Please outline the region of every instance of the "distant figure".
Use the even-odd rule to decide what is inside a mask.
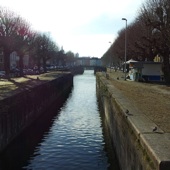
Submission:
[[[125,113],[128,114],[129,114],[129,110],[126,110]]]
[[[38,80],[40,80],[38,76],[37,79]]]
[[[117,80],[119,80],[119,77],[117,77]]]
[[[157,131],[157,127],[154,127],[153,130],[153,132]]]

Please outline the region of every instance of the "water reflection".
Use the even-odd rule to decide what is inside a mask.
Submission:
[[[1,168],[8,169],[35,169],[68,170],[77,169],[88,170],[92,170],[96,169],[100,170],[111,169],[118,170],[117,166],[117,162],[115,160],[113,166],[109,161],[108,156],[106,150],[112,149],[110,147],[106,147],[103,136],[102,125],[101,119],[99,115],[98,105],[96,98],[96,82],[95,77],[92,71],[85,71],[84,75],[79,75],[74,77],[74,87],[68,99],[58,112],[56,110],[52,117],[47,119],[47,117],[36,123],[17,140],[14,143],[9,150],[5,152],[0,162]],[[9,153],[16,153],[12,154]]]
[[[32,125],[16,138],[11,144],[0,156],[0,170],[12,170],[17,169],[15,170],[25,169],[21,167],[23,167],[27,165],[30,158],[34,156],[34,153],[36,149],[36,147],[42,143],[44,139],[44,136],[49,133],[50,129],[51,128],[54,121],[52,118],[53,118],[55,113],[54,112],[53,110],[49,110],[48,113],[49,116],[44,116],[39,119],[39,121],[34,122]],[[56,111],[58,108],[59,107],[56,107]],[[55,118],[57,119],[57,115]]]

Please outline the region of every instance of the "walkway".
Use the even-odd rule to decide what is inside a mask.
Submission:
[[[123,95],[127,97],[128,99],[132,104],[134,106],[138,108],[138,110],[144,114],[166,133],[170,133],[170,86],[155,84],[150,83],[146,83],[130,81],[125,81],[124,78],[124,73],[121,71],[114,72],[112,69],[111,74],[109,70],[108,72],[112,84],[123,93]]]
[[[145,83],[130,81],[124,81],[124,73],[117,71],[118,72],[108,70],[107,74],[109,75],[107,79],[107,86],[111,88],[110,92],[114,98],[124,111],[124,115],[126,113],[127,121],[133,130],[140,143],[156,166],[157,168],[164,169],[168,169],[170,166],[170,87],[165,85],[161,85],[150,83]],[[100,73],[103,78],[107,78],[106,74]],[[128,110],[130,112],[125,112]]]

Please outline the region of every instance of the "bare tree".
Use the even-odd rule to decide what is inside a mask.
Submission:
[[[0,8],[0,46],[2,47],[4,55],[4,66],[7,78],[8,76],[9,78],[10,68],[10,53],[14,50],[15,42],[15,35],[18,27],[17,24],[18,16],[16,14],[9,10],[4,8]]]
[[[147,0],[145,4],[141,7],[141,14],[140,12],[141,18],[142,20],[152,33],[151,41],[152,41],[153,50],[155,53],[156,54],[160,54],[163,58],[163,69],[165,77],[166,82],[169,83],[170,83],[170,1],[168,0]]]
[[[66,54],[66,60],[67,64],[71,66],[71,64],[72,66],[75,60],[75,56],[73,52],[72,51],[68,51]]]
[[[24,55],[29,54],[29,53],[32,49],[33,46],[32,45],[33,42],[35,37],[35,33],[30,29],[30,25],[24,20],[22,18],[18,18],[17,22],[16,22],[18,27],[17,28],[16,32],[15,33],[15,44],[14,48],[17,53],[19,57],[19,64],[20,72],[20,76],[23,76],[23,67],[24,69],[23,63],[23,59]]]
[[[44,33],[45,34],[37,34],[36,38],[35,39],[35,43],[34,41],[36,48],[36,58],[38,67],[40,70],[41,61],[43,64],[44,72],[48,71],[46,69],[46,64],[47,60],[48,60],[53,57],[56,57],[58,49],[58,47],[54,41],[52,41],[50,37]]]
[[[30,27],[28,23],[18,15],[8,9],[0,8],[0,46],[2,47],[4,54],[4,66],[6,73],[6,75],[9,79],[10,67],[10,53],[14,51],[16,51],[19,56],[19,60],[20,74],[22,77],[23,73],[23,56],[27,53],[29,52],[30,47],[32,39],[34,35],[34,34],[30,29]]]

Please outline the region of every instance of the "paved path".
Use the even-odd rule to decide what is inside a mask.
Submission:
[[[100,77],[106,82],[110,92],[115,100],[118,104],[126,116],[129,127],[131,127],[139,142],[149,156],[149,157],[154,163],[157,169],[170,169],[170,86],[147,83],[136,82],[132,81],[124,81],[124,73],[119,71],[115,72],[113,69],[111,73],[110,70],[107,72],[108,76],[103,73],[98,73],[104,77]],[[126,110],[130,110],[128,114],[125,114]]]
[[[117,71],[116,73],[113,69],[110,74],[110,69],[108,72],[110,80],[111,80],[113,85],[122,92],[124,96],[126,96],[133,106],[137,107],[137,108],[151,120],[160,128],[166,133],[170,133],[170,86],[156,84],[150,83],[146,83],[130,81],[125,81],[124,78],[124,73],[121,71]]]

